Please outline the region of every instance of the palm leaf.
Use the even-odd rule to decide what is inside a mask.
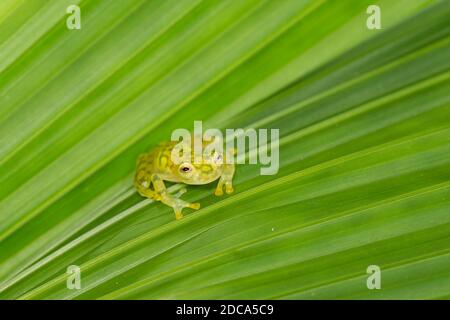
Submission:
[[[447,298],[450,293],[450,121],[450,6],[448,1],[414,0],[376,1],[382,11],[382,30],[366,29],[366,9],[373,1],[246,1],[52,0],[6,0],[0,4],[0,297],[8,299],[241,299],[308,299],[312,298],[417,299]],[[221,198],[213,197],[213,185],[190,186],[183,198],[202,202],[202,210],[188,213],[183,220],[175,222],[171,208],[139,197],[131,185],[136,157],[169,137],[174,128],[191,128],[195,119],[212,128],[280,128],[280,170],[276,175],[262,176],[257,165],[238,165],[235,181],[235,194]],[[82,12],[82,30],[66,29],[66,7],[78,3]],[[71,265],[81,266],[82,290],[68,290],[66,268]],[[381,267],[382,290],[368,290],[366,285],[368,265]]]

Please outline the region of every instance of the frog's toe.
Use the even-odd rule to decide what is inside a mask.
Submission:
[[[200,203],[190,203],[186,206],[195,210],[198,210],[200,207]]]
[[[175,203],[171,205],[175,213],[176,219],[179,220],[183,218],[183,216],[182,211],[184,207],[186,207],[185,202],[179,199],[176,199]]]
[[[183,214],[182,214],[181,210],[176,210],[175,208],[175,212],[176,220],[179,220],[183,218]]]
[[[200,203],[195,203],[181,202],[176,205],[173,208],[175,212],[176,219],[179,220],[183,218],[182,209],[185,208],[190,208],[196,210],[198,210],[200,207]]]
[[[223,192],[222,187],[217,187],[214,194],[217,196],[222,196],[223,194]]]
[[[226,183],[225,186],[225,190],[227,194],[230,194],[234,192],[234,191],[233,187],[231,183]]]

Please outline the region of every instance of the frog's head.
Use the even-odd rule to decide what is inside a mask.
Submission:
[[[196,161],[184,162],[178,166],[177,173],[180,178],[184,183],[194,185],[206,184],[211,182],[217,179],[221,175],[222,171],[222,156],[216,153],[209,156],[204,155],[202,159],[197,159]]]

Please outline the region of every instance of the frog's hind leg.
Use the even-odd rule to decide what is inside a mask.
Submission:
[[[200,208],[200,203],[190,203],[182,200],[178,198],[181,194],[185,192],[184,188],[179,191],[175,196],[170,194],[167,190],[165,186],[164,181],[156,174],[151,175],[151,180],[154,187],[155,191],[160,197],[160,201],[174,209],[177,221],[183,217],[182,213],[182,209],[188,207],[196,210]]]
[[[151,181],[148,174],[147,175],[145,171],[138,171],[135,177],[135,186],[137,190],[140,195],[151,199],[159,201],[160,197],[157,192],[156,192],[150,188],[151,186]]]

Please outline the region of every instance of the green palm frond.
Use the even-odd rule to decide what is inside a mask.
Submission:
[[[0,2],[0,299],[343,299],[425,299],[448,298],[450,294],[450,2],[434,0],[333,1],[311,0],[259,1],[141,0],[4,0]],[[183,199],[202,202],[202,208],[175,222],[171,208],[139,196],[133,188],[133,174],[137,156],[169,138],[175,128],[191,128],[195,119],[213,128],[280,128],[280,169],[276,175],[261,175],[258,165],[238,165],[235,178],[235,193],[219,199],[213,195],[214,185],[190,186]],[[80,5],[83,25],[79,31],[66,29],[67,7],[72,4]],[[382,30],[368,30],[366,8],[375,3],[382,9]],[[382,290],[368,290],[366,269],[373,264],[382,268]],[[82,289],[68,290],[66,269],[71,265],[81,266]]]

